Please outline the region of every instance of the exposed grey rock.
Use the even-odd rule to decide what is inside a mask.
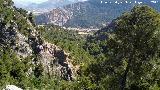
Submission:
[[[67,58],[69,57],[69,53],[67,53],[59,47],[53,44],[47,42],[43,40],[39,34],[32,26],[28,37],[26,36],[25,36],[18,31],[17,24],[13,21],[11,21],[9,25],[9,23],[3,23],[3,20],[0,24],[1,31],[0,34],[3,36],[0,36],[0,44],[6,46],[8,45],[12,47],[15,51],[19,57],[25,58],[29,56],[35,55],[38,60],[36,61],[35,62],[33,57],[33,60],[29,63],[31,63],[35,66],[39,64],[42,64],[44,69],[44,74],[48,74],[50,76],[58,76],[66,80],[73,80],[76,74],[76,72],[72,63],[71,64],[71,59]],[[32,74],[35,68],[33,67],[34,68],[30,68],[27,74],[28,75]],[[28,20],[27,22],[29,22]],[[30,24],[31,26],[31,23]]]
[[[14,85],[8,85],[2,90],[24,90]]]
[[[39,33],[34,30],[34,31],[31,32],[29,36],[28,41],[29,44],[32,49],[33,54],[37,55],[37,58],[35,58],[39,60],[33,60],[33,64],[36,65],[42,64],[44,69],[44,73],[49,75],[50,76],[59,76],[64,79],[67,80],[73,80],[76,75],[76,70],[74,68],[73,64],[71,63],[71,59],[67,58],[69,57],[69,53],[67,53],[59,47],[53,44],[47,42],[43,40],[42,39],[39,34]]]
[[[18,55],[23,57],[24,58],[28,56],[31,56],[32,54],[32,50],[30,46],[27,41],[28,41],[28,38],[27,38],[23,35],[21,33],[17,33],[18,40],[17,41],[17,48],[18,46],[17,53]]]
[[[42,43],[44,44],[38,46],[39,50],[40,50],[39,54],[41,58],[40,61],[44,66],[45,72],[46,72],[50,75],[60,75],[61,77],[62,78],[66,80],[73,80],[75,72],[74,71],[74,66],[70,63],[69,62],[70,59],[68,57],[68,53],[66,53],[61,49],[55,45],[47,42]]]

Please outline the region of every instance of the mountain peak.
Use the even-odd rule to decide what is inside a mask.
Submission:
[[[99,0],[89,0],[85,2],[76,3],[67,5],[59,9],[53,9],[52,8],[52,12],[43,14],[37,16],[36,19],[37,24],[42,24],[47,23],[45,24],[49,23],[66,27],[74,27],[91,28],[89,27],[101,28],[105,26],[110,22],[117,17],[122,13],[125,11],[129,11],[134,5],[145,4],[146,4],[160,11],[158,4],[152,2],[148,0],[136,0],[136,2],[132,0],[125,0],[127,1],[119,0]],[[110,3],[104,3],[105,2],[112,2]],[[142,3],[137,3],[139,2],[144,2]],[[103,3],[101,3],[101,1],[103,1]],[[130,3],[125,3],[128,2]],[[58,10],[58,12],[56,11]]]

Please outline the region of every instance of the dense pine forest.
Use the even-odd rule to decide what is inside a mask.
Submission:
[[[125,12],[115,19],[107,26],[94,33],[94,35],[85,37],[79,35],[76,31],[72,31],[64,29],[58,26],[52,25],[39,26],[35,24],[33,14],[19,8],[16,8],[13,4],[14,2],[10,0],[0,0],[0,68],[0,89],[6,88],[6,85],[14,85],[25,90],[159,90],[160,88],[160,13],[154,9],[146,5],[140,5],[134,6],[129,12]]]

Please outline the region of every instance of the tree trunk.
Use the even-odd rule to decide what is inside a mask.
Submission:
[[[128,64],[124,73],[122,77],[121,88],[121,90],[125,90],[127,78],[128,73],[130,69],[131,61],[133,59],[130,58],[128,62]]]

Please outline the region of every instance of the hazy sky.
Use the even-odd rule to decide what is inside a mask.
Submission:
[[[14,2],[19,3],[39,3],[47,1],[48,0],[13,0]]]
[[[48,1],[48,0],[13,0],[15,4],[17,7],[21,7],[26,6],[32,3],[40,3]],[[77,1],[75,2],[82,1],[87,1],[85,0],[68,0],[71,1]],[[50,0],[51,2],[52,0]],[[56,1],[54,0],[52,1]]]
[[[14,2],[19,3],[39,3],[47,1],[48,0],[13,0]],[[72,1],[87,1],[85,0],[69,0]]]

